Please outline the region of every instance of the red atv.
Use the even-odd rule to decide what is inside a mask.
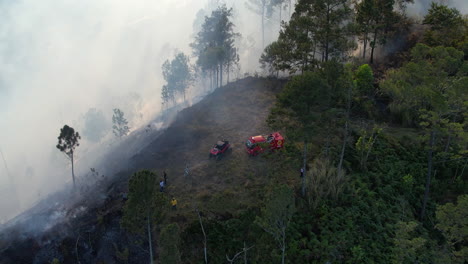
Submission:
[[[222,154],[223,154],[229,150],[230,150],[230,146],[229,141],[224,140],[222,141],[218,141],[213,147],[210,152],[209,156],[210,158],[215,157],[217,161],[218,160],[221,159]]]
[[[246,150],[250,157],[251,156],[255,156],[262,152],[266,149],[273,151],[277,149],[281,149],[282,148],[284,143],[284,139],[280,133],[279,132],[275,132],[267,136],[260,135],[258,136],[254,136],[250,138],[246,141]]]

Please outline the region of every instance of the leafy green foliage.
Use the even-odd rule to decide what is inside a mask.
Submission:
[[[394,252],[394,263],[414,263],[418,261],[420,256],[422,255],[421,251],[428,240],[427,239],[414,235],[416,228],[419,224],[413,221],[407,222],[401,222],[401,221],[396,224],[395,228],[396,230],[395,237],[393,240],[395,245]]]
[[[359,40],[363,42],[363,58],[366,58],[366,52],[368,44],[371,48],[370,63],[373,63],[375,47],[385,44],[389,37],[403,26],[406,20],[403,13],[406,4],[412,2],[412,0],[364,0],[356,3],[355,8],[356,30]]]
[[[262,210],[261,216],[256,218],[256,223],[264,230],[268,233],[271,234],[278,244],[278,246],[282,251],[282,263],[284,263],[286,244],[286,237],[287,233],[286,231],[289,224],[295,211],[295,200],[293,192],[288,186],[280,185],[272,191],[267,199],[265,206]]]
[[[277,41],[266,47],[260,59],[260,62],[264,68],[268,68],[270,72],[279,71],[289,71],[290,73],[311,71],[318,66],[320,61],[325,62],[331,59],[335,59],[341,61],[347,57],[347,51],[355,48],[355,44],[350,38],[352,30],[349,21],[351,13],[350,5],[348,0],[320,0],[318,1],[299,1],[296,6],[295,12],[288,23],[283,24]]]
[[[356,71],[354,76],[354,80],[355,86],[360,94],[365,95],[370,95],[373,91],[373,82],[374,80],[372,68],[367,64],[362,64]]]
[[[129,133],[130,129],[128,126],[128,122],[125,118],[124,116],[124,112],[117,108],[113,110],[114,113],[112,118],[113,124],[113,133],[120,138],[127,135]]]
[[[178,248],[179,242],[179,235],[180,229],[177,224],[173,223],[166,226],[161,230],[160,241],[161,246],[160,249],[160,256],[159,258],[161,263],[174,264],[181,263],[180,253]]]
[[[146,222],[149,218],[150,223],[156,222],[161,220],[165,212],[168,202],[166,197],[159,191],[157,179],[157,175],[154,173],[147,170],[143,170],[133,174],[129,182],[129,187],[128,200],[123,209],[123,216],[121,222],[122,227],[134,233],[142,234],[145,232]]]
[[[291,65],[288,62],[289,58],[288,57],[290,50],[290,46],[283,41],[278,40],[273,42],[265,47],[265,49],[261,56],[259,60],[263,69],[267,70],[270,74],[275,72],[288,70],[292,69]]]
[[[362,170],[367,171],[367,161],[371,152],[373,146],[377,138],[377,137],[382,130],[381,128],[375,127],[374,127],[372,131],[372,134],[368,136],[367,131],[363,131],[362,135],[359,137],[355,144],[355,146],[356,152],[359,157],[359,162]]]
[[[128,263],[129,257],[129,251],[128,247],[123,248],[125,249],[119,250],[118,246],[114,243],[114,247],[116,256],[116,258],[124,263]]]
[[[314,127],[312,121],[318,118],[315,111],[322,109],[325,109],[331,98],[330,89],[326,82],[316,73],[307,72],[300,76],[296,76],[289,82],[288,82],[283,90],[278,96],[275,109],[273,109],[268,121],[272,125],[278,127],[289,127],[294,130],[301,131],[302,136],[309,134]]]
[[[336,200],[343,190],[345,182],[345,177],[343,171],[338,172],[337,168],[332,165],[329,159],[323,157],[319,157],[312,162],[309,166],[311,168],[307,173],[306,177],[307,189],[307,197],[308,203],[313,210],[325,200]]]
[[[468,240],[468,195],[462,195],[458,197],[457,204],[449,203],[437,207],[436,215],[437,223],[436,228],[442,232],[451,250],[453,263],[465,263],[468,259],[468,246],[467,248]]]
[[[316,46],[318,54],[320,54],[322,61],[327,61],[331,58],[342,58],[349,49],[354,47],[354,43],[347,38],[351,33],[348,22],[351,14],[350,3],[348,0],[320,0],[316,1],[299,1],[296,7],[296,11],[293,15],[293,19],[300,16],[306,16],[311,17],[312,24],[309,24],[310,35],[314,36],[312,41]]]
[[[424,24],[430,25],[430,30],[427,30],[424,35],[424,42],[432,46],[436,46],[441,45],[457,47],[462,45],[468,41],[468,21],[462,17],[461,13],[456,8],[450,8],[445,5],[432,2],[430,8],[423,21]]]
[[[289,23],[284,24],[278,40],[267,46],[260,60],[265,68],[272,72],[285,71],[296,73],[278,95],[267,121],[273,128],[285,131],[288,140],[283,151],[274,157],[265,157],[285,166],[267,174],[271,179],[274,191],[268,194],[264,204],[256,204],[244,211],[239,206],[228,204],[237,211],[234,215],[219,206],[215,207],[223,215],[208,216],[206,225],[211,262],[220,263],[243,247],[243,242],[254,246],[248,257],[249,263],[274,263],[285,254],[289,263],[447,263],[459,261],[466,250],[464,230],[466,216],[454,204],[442,210],[437,204],[445,203],[460,195],[466,195],[466,149],[468,66],[462,42],[451,47],[432,47],[418,43],[411,51],[411,60],[383,75],[376,69],[375,79],[384,80],[379,83],[375,82],[372,68],[368,65],[342,65],[339,60],[346,56],[339,43],[329,50],[330,57],[326,61],[323,37],[330,28],[322,30],[322,14],[316,13],[329,3],[336,3],[336,11],[342,7],[340,1],[299,1],[295,14]],[[357,25],[349,25],[347,18],[337,25],[343,30],[358,29],[360,41],[366,41],[372,50],[385,42],[407,22],[402,12],[407,1],[362,0],[354,6],[363,9]],[[301,180],[288,178],[290,171],[301,167],[302,161],[301,155],[304,137],[307,141],[308,187],[309,197],[298,199],[288,225],[284,232],[287,236],[284,242],[286,254],[274,249],[280,241],[271,239],[271,233],[263,232],[269,219],[283,208],[285,204],[270,202],[285,181],[299,190]],[[203,261],[202,252],[194,253],[191,243],[201,244],[202,235],[198,223],[194,222],[182,234],[184,250],[193,262]],[[430,195],[427,200],[426,221],[417,222],[423,204],[427,174],[432,181]],[[435,130],[433,173],[428,168],[428,136]],[[336,169],[341,149],[346,150],[341,173]],[[347,143],[342,144],[342,121],[347,120]],[[387,105],[394,122],[386,125],[385,109]],[[261,196],[265,188],[254,188],[257,196]],[[367,124],[375,124],[375,130],[363,129]],[[411,127],[400,127],[400,123]],[[433,224],[437,217],[437,227]]]
[[[224,66],[228,67],[233,64],[238,62],[237,50],[234,45],[235,39],[239,34],[234,32],[234,25],[231,20],[232,13],[232,9],[227,9],[226,6],[221,6],[212,12],[211,16],[206,17],[201,29],[196,36],[194,42],[190,44],[197,59],[196,65],[204,72],[210,71],[216,82],[222,84],[222,75]],[[221,80],[218,80],[218,73],[220,74],[219,79]]]
[[[450,94],[456,94],[466,99],[466,89],[460,91],[457,86],[450,85],[451,77],[456,74],[463,64],[463,53],[453,48],[449,48],[441,47],[431,48],[423,44],[419,44],[411,50],[412,60],[399,69],[389,71],[386,80],[381,83],[382,90],[389,94],[393,100],[390,105],[390,109],[396,116],[400,120],[405,124],[414,124],[418,119],[419,111],[423,109],[441,113],[448,111],[451,104],[447,99]]]

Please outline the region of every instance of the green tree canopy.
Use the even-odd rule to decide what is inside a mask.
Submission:
[[[186,92],[193,80],[193,74],[189,62],[189,58],[183,53],[178,53],[171,61],[167,60],[163,63],[162,68],[162,73],[165,80],[167,84],[163,86],[162,93],[163,104],[167,104],[170,100],[175,101],[176,94],[182,94],[185,103],[186,97]]]
[[[437,207],[436,214],[437,223],[436,228],[442,232],[447,241],[452,253],[452,259],[453,263],[466,263],[468,260],[468,195],[465,194],[458,197],[457,204],[449,203]]]
[[[289,224],[295,211],[295,200],[293,190],[285,185],[279,185],[269,195],[266,201],[265,207],[262,210],[261,216],[256,218],[256,223],[265,231],[273,236],[279,247],[282,252],[282,263],[285,264],[286,236],[286,231]]]
[[[371,47],[370,63],[373,63],[375,48],[379,45],[384,45],[389,37],[398,30],[401,30],[401,26],[405,25],[405,17],[404,12],[406,4],[412,2],[412,0],[363,0],[357,2],[354,6],[356,14],[355,18],[356,26],[356,30],[359,39],[363,44],[363,58],[367,57],[366,56],[367,45]]]
[[[260,59],[260,61],[264,68],[270,68],[270,72],[283,70],[287,70],[291,73],[298,71],[309,71],[317,67],[320,61],[325,62],[331,59],[344,60],[348,56],[347,52],[355,48],[355,44],[352,37],[350,0],[320,0],[316,1],[302,0],[297,3],[295,11],[288,23],[283,24],[277,41],[266,47]]]
[[[223,5],[211,13],[211,15],[206,17],[201,29],[195,37],[194,42],[190,44],[197,59],[196,64],[203,72],[210,72],[216,84],[222,85],[223,81],[223,73],[226,66],[227,68],[238,60],[237,51],[234,45],[235,39],[239,34],[234,32],[234,25],[231,20],[232,14],[232,8],[228,9]]]
[[[161,263],[172,264],[177,264],[181,263],[180,253],[178,248],[179,242],[179,238],[180,228],[175,222],[166,226],[161,230],[160,241],[160,256],[159,258]]]
[[[122,227],[134,233],[142,235],[146,231],[148,236],[148,240],[151,258],[152,261],[153,252],[151,234],[152,230],[151,225],[158,222],[163,218],[168,202],[164,194],[158,191],[157,174],[147,170],[143,170],[133,174],[129,182],[129,186],[128,199],[123,209],[123,215],[121,222]]]
[[[363,64],[356,70],[354,78],[355,86],[360,94],[363,95],[370,95],[374,89],[373,86],[374,79],[373,74],[372,68],[367,64]]]
[[[468,20],[463,18],[459,10],[443,5],[432,1],[431,6],[423,20],[423,24],[429,25],[430,29],[425,32],[424,37],[424,42],[432,46],[442,45],[458,47],[468,42]]]
[[[461,68],[464,64],[463,59],[463,52],[459,51],[454,48],[439,47],[431,48],[423,44],[417,44],[411,51],[412,59],[402,67],[396,70],[390,70],[387,74],[387,78],[382,82],[380,86],[382,90],[391,96],[390,110],[405,124],[418,124],[420,111],[424,109],[441,113],[448,113],[452,103],[449,99],[454,98],[453,94],[457,95],[456,97],[466,98],[466,89],[462,89],[457,85],[452,85],[452,80],[456,83],[467,77],[452,78]],[[458,109],[454,114],[461,115]]]

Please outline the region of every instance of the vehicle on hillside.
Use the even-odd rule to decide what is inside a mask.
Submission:
[[[212,158],[216,158],[217,160],[221,159],[222,155],[228,151],[229,149],[230,151],[230,146],[229,141],[225,140],[223,140],[217,142],[210,151],[209,157]]]
[[[284,144],[284,139],[282,135],[278,132],[275,132],[267,136],[260,135],[249,138],[246,142],[246,149],[247,153],[251,156],[255,156],[262,152],[266,149],[269,149],[271,151],[282,148]]]

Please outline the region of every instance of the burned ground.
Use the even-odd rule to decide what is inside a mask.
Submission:
[[[166,170],[168,177],[168,185],[165,191],[169,197],[175,197],[179,200],[177,212],[168,212],[165,222],[177,222],[183,228],[185,224],[195,219],[194,209],[199,208],[206,213],[219,218],[230,217],[233,212],[248,205],[258,199],[259,194],[253,191],[269,183],[265,171],[269,161],[261,157],[249,158],[244,149],[244,142],[250,136],[271,132],[265,122],[267,115],[275,100],[275,96],[286,81],[250,77],[230,84],[216,90],[198,103],[179,112],[172,123],[163,130],[149,132],[136,131],[110,150],[102,167],[113,176],[107,177],[105,182],[97,187],[82,189],[80,197],[65,205],[64,197],[58,198],[61,202],[47,206],[44,202],[18,218],[20,223],[11,224],[0,234],[0,263],[48,263],[55,258],[62,263],[119,263],[125,255],[124,248],[128,248],[130,253],[129,263],[144,263],[147,259],[147,254],[144,249],[145,245],[132,243],[139,238],[122,230],[119,225],[123,203],[122,194],[126,191],[128,180],[132,172],[142,169],[154,170],[162,179],[162,171]],[[41,233],[36,229],[26,230],[35,221],[41,218],[49,219],[54,214],[63,214],[67,219]],[[209,149],[219,140],[229,140],[233,149],[218,161],[209,159]],[[190,174],[184,177],[184,170],[187,164]]]

